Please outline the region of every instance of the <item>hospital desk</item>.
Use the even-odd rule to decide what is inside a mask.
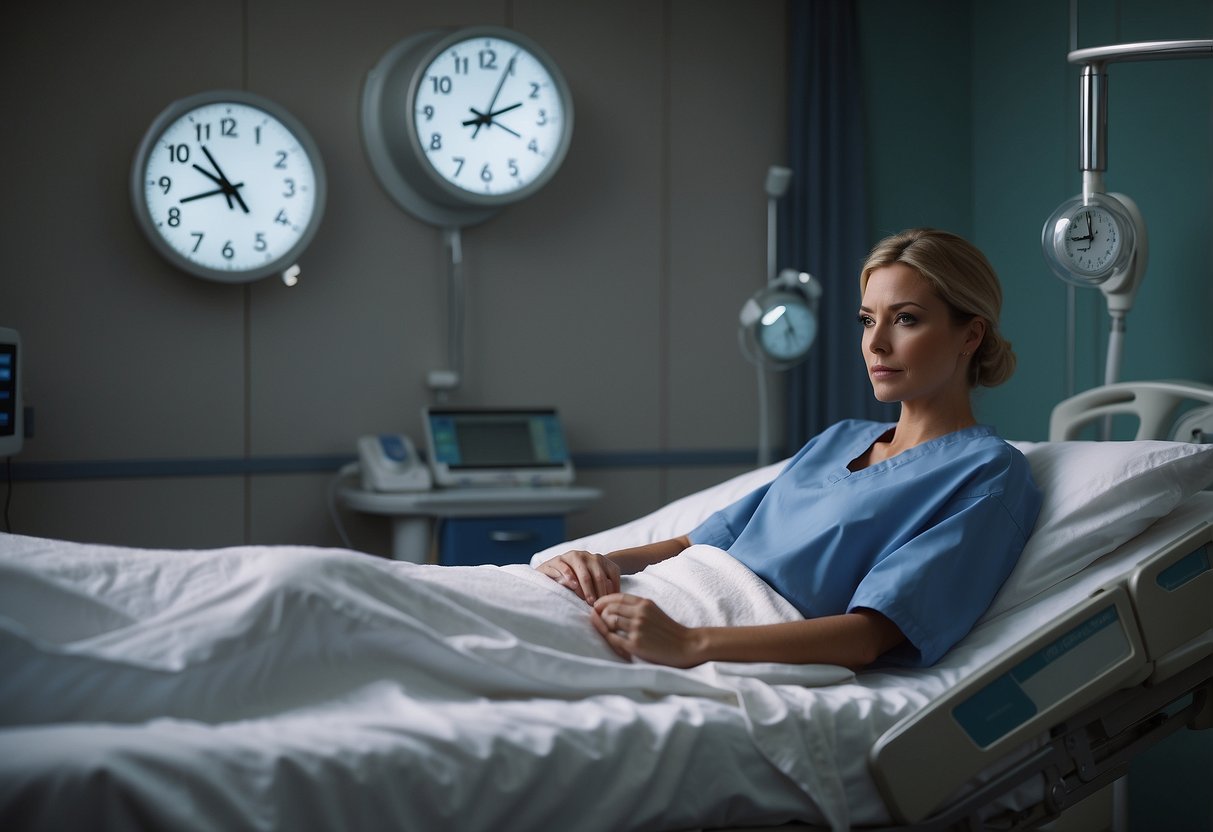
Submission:
[[[467,565],[471,562],[457,560],[459,550],[478,552],[479,563],[490,562],[503,563],[524,561],[532,553],[565,540],[564,515],[587,507],[601,497],[600,489],[574,486],[562,487],[550,486],[437,489],[413,492],[379,492],[363,490],[356,480],[342,478],[337,491],[338,500],[344,505],[359,512],[388,516],[392,524],[392,555],[393,559],[420,562],[427,561],[435,521],[442,521],[443,531],[440,547],[440,562]]]

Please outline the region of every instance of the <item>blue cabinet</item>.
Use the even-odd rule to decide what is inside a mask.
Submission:
[[[529,562],[531,555],[540,550],[556,545],[565,539],[565,524],[563,515],[549,516],[513,516],[493,518],[448,518],[442,523],[439,539],[439,563],[449,566],[490,564],[501,565]]]

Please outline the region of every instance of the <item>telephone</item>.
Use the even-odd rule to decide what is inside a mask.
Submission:
[[[409,438],[400,434],[365,435],[357,441],[363,490],[384,492],[399,491],[421,491],[430,489],[432,484],[431,473],[427,464],[419,457],[413,444]]]

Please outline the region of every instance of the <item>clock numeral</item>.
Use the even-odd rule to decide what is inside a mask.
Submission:
[[[285,178],[284,183],[286,187],[286,191],[281,195],[286,198],[290,198],[294,196],[296,192],[295,180],[292,178]]]
[[[487,162],[482,168],[480,175],[481,180],[487,183],[492,181],[493,177],[492,173],[490,169],[490,166]]]
[[[492,70],[497,68],[497,54],[495,50],[489,49],[483,49],[478,53],[479,61],[479,68],[483,70]]]
[[[459,175],[466,161],[465,157],[452,157],[452,161],[456,162],[456,168],[454,173],[454,177],[457,178]]]
[[[204,234],[200,232],[191,232],[191,236],[196,237],[196,241],[191,251],[193,252],[197,252],[204,238]]]
[[[452,55],[452,57],[454,64],[454,70],[455,74],[467,74],[469,70],[469,60],[466,56]]]
[[[430,150],[439,150],[442,146],[442,140],[441,133],[436,132],[431,135],[430,142]]]
[[[161,176],[157,182],[157,184],[162,190],[163,194],[167,195],[171,188],[171,179],[167,176]]]
[[[430,121],[433,119],[435,111],[432,105],[428,105],[423,108],[423,114],[425,115],[426,121]]]
[[[209,140],[211,131],[211,125],[208,123],[200,123],[195,125],[196,139],[199,143],[205,140]]]
[[[279,224],[286,225],[290,225],[290,222],[285,213],[285,209],[281,209],[277,214],[274,221]]]
[[[259,252],[263,252],[267,250],[268,246],[263,232],[259,232],[255,234],[254,249]]]
[[[449,76],[429,76],[433,86],[433,92],[437,94],[442,94],[446,95],[451,93],[453,86],[453,82]]]
[[[239,138],[236,132],[237,123],[236,119],[229,117],[222,117],[220,124],[220,132],[223,137]]]
[[[261,141],[261,127],[257,125],[254,129],[254,134],[255,144],[260,145]]]
[[[511,176],[515,178],[519,178],[520,174],[519,168],[516,159],[512,158],[508,160],[508,169]]]
[[[548,124],[549,120],[545,109],[539,109],[538,114],[538,119],[536,122],[536,126],[544,126]]]
[[[540,154],[540,150],[536,140],[531,138],[527,145],[527,149],[531,152],[536,154]]]
[[[541,84],[534,82],[530,82],[531,91],[529,97],[529,98],[534,99],[538,99],[541,88]]]
[[[221,253],[224,258],[230,260],[235,256],[235,251],[232,246],[230,239],[224,245],[221,250]]]
[[[181,218],[180,209],[176,207],[169,208],[168,215],[167,224],[171,227],[175,228],[180,226],[181,222]]]
[[[277,159],[274,165],[274,168],[279,169],[286,169],[286,163],[288,156],[287,152],[279,150],[276,154]]]
[[[170,162],[177,163],[185,163],[189,161],[190,155],[190,149],[188,144],[170,144],[166,146],[170,156]]]

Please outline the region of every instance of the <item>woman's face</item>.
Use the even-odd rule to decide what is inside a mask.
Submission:
[[[872,270],[862,298],[859,319],[863,327],[862,348],[876,399],[885,402],[929,402],[934,399],[945,402],[959,393],[968,395],[967,373],[968,359],[961,354],[975,351],[984,333],[984,324],[980,319],[960,324],[954,321],[948,306],[918,272],[901,262]]]

